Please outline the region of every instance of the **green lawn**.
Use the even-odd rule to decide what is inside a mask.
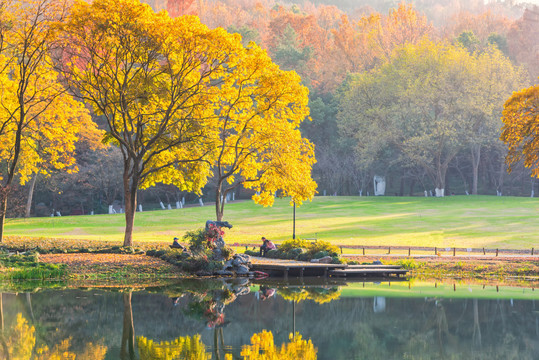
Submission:
[[[403,197],[318,197],[296,209],[296,236],[303,238],[317,238],[341,245],[428,246],[446,247],[501,248],[526,249],[533,247],[539,248],[539,199],[530,198],[480,196],[454,196],[443,198]],[[5,229],[6,235],[119,241],[123,240],[124,215],[111,215],[79,216],[47,218],[7,219]],[[247,201],[226,204],[225,219],[235,226],[226,232],[226,243],[258,243],[262,235],[278,241],[292,238],[292,208],[287,199],[277,199],[272,208],[264,208]],[[158,240],[171,241],[174,236],[181,237],[187,231],[203,227],[206,220],[215,218],[215,208],[209,206],[136,213],[134,242]]]

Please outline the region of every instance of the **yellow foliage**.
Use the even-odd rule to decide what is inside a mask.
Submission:
[[[273,335],[271,331],[264,330],[260,333],[254,334],[251,338],[251,345],[246,345],[242,347],[241,355],[244,360],[295,360],[299,359],[306,360],[315,360],[317,357],[317,350],[312,343],[311,340],[305,341],[299,333],[294,334],[290,334],[289,338],[290,342],[283,344],[280,348],[275,345]]]
[[[61,343],[54,346],[52,350],[46,345],[37,349],[36,354],[35,360],[75,360],[77,357],[75,353],[69,351],[70,345],[70,339],[64,339]]]
[[[536,85],[516,92],[505,102],[502,120],[504,123],[502,130],[501,138],[508,146],[508,154],[505,161],[510,165],[515,163],[523,159],[525,166],[531,168],[533,176],[539,177],[539,86]]]
[[[327,303],[340,298],[341,292],[339,288],[332,288],[328,289],[322,288],[298,288],[294,289],[285,288],[281,289],[277,289],[277,293],[284,299],[288,301],[300,302],[306,300],[312,300],[320,304]]]
[[[2,27],[2,48],[0,48],[0,95],[2,99],[2,106],[0,110],[0,160],[9,165],[14,165],[15,172],[3,173],[0,177],[10,180],[17,172],[23,185],[32,174],[39,172],[46,174],[52,169],[75,171],[75,144],[82,136],[95,141],[99,132],[82,104],[73,99],[59,81],[59,74],[53,69],[53,62],[49,55],[49,47],[55,36],[54,23],[61,17],[62,3],[51,0],[26,0],[7,4],[0,15],[2,23],[9,22],[10,26]],[[22,56],[26,61],[19,61]]]
[[[35,327],[29,325],[26,319],[19,312],[16,317],[16,321],[15,325],[8,334],[9,334],[6,339],[7,350],[8,354],[3,354],[5,358],[9,358],[15,360],[30,360],[36,342],[35,331]]]
[[[206,352],[206,347],[202,342],[199,334],[192,337],[188,336],[178,338],[171,341],[166,341],[157,343],[142,336],[137,338],[137,344],[141,360],[170,360],[175,359],[198,360],[206,360],[211,359],[211,354]]]

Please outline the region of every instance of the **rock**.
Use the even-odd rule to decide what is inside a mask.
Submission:
[[[245,265],[239,265],[236,269],[235,267],[235,272],[240,275],[245,275],[249,273],[249,268]]]
[[[233,267],[232,260],[229,260],[224,263],[224,267],[222,267],[226,270],[229,269]]]
[[[238,258],[243,260],[243,263],[249,263],[251,261],[251,257],[249,255],[245,254],[235,254],[234,257],[235,259]]]
[[[239,296],[241,296],[246,295],[250,293],[250,288],[248,287],[242,287],[236,291],[236,295]]]
[[[205,276],[210,276],[213,274],[203,270],[200,270],[196,272],[195,275],[198,276],[204,277]]]
[[[215,272],[216,275],[223,276],[232,276],[235,274],[231,271],[225,270],[219,270]]]
[[[331,256],[326,256],[319,259],[313,259],[312,258],[311,263],[323,263],[328,264],[332,263],[333,260]]]
[[[244,263],[243,259],[239,258],[234,258],[232,262],[232,265],[235,266],[239,266],[243,264],[244,264]]]
[[[319,259],[319,263],[323,263],[328,264],[332,263],[333,259],[331,256],[326,256],[324,257]]]

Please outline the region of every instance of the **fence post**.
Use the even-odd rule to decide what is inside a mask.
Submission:
[[[533,257],[534,253],[534,248],[532,248],[531,250],[531,254]]]
[[[437,255],[437,247],[434,248],[435,255]]]
[[[365,248],[363,246],[363,255],[365,255]]]
[[[340,246],[341,256],[343,253],[343,248],[344,247]]]
[[[409,246],[408,256],[412,255],[411,254],[411,249]]]
[[[483,246],[483,255],[486,255],[485,249]]]
[[[457,255],[456,254],[456,249],[454,246],[453,251],[453,256]]]
[[[391,252],[391,247],[389,247],[388,250],[388,254],[392,253]]]
[[[497,247],[496,252],[496,257],[498,257],[498,254],[499,250]]]

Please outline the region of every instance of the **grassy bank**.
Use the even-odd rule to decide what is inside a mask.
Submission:
[[[317,238],[341,245],[386,245],[454,247],[527,249],[539,246],[539,200],[532,198],[481,196],[453,196],[444,198],[400,197],[316,197],[313,202],[307,203],[296,209],[296,236],[303,238]],[[110,241],[121,243],[124,229],[124,215],[111,215],[79,216],[21,219],[7,219],[5,231],[7,235],[28,237],[41,238],[85,239],[96,241]],[[248,201],[229,203],[225,209],[225,219],[235,226],[226,232],[225,240],[230,244],[258,243],[261,235],[279,241],[292,238],[292,208],[287,199],[278,199],[272,208],[263,208]],[[178,209],[137,213],[134,237],[136,245],[151,241],[169,242],[175,236],[181,237],[187,231],[203,227],[206,220],[215,218],[215,211],[213,206]]]

